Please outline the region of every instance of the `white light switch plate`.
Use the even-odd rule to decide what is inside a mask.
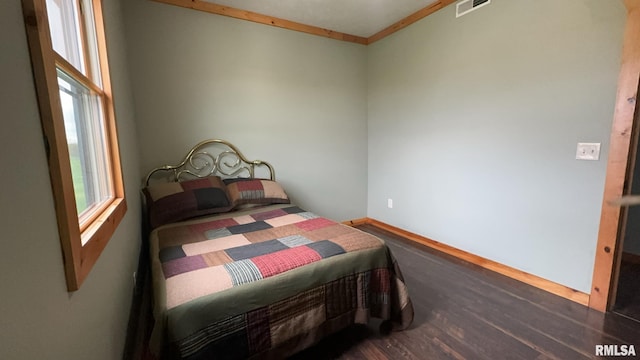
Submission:
[[[577,147],[576,156],[576,160],[599,160],[600,149],[601,143],[578,143]]]

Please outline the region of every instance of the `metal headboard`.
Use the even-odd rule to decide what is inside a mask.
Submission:
[[[243,173],[247,174],[251,178],[255,178],[255,167],[265,166],[269,172],[269,178],[275,181],[275,174],[272,165],[264,161],[258,160],[251,161],[244,157],[240,151],[232,144],[224,140],[216,139],[208,139],[197,144],[190,150],[182,161],[176,165],[167,165],[155,168],[148,173],[144,180],[144,186],[148,186],[152,176],[159,172],[168,172],[169,174],[167,181],[180,181],[184,176],[201,178],[214,175],[218,175],[222,177],[235,177]],[[222,145],[217,154],[211,153],[207,151],[208,148],[215,149],[216,145]]]

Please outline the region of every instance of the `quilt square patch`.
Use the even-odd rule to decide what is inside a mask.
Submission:
[[[257,221],[252,223],[233,226],[227,228],[230,233],[234,234],[239,234],[256,231],[273,228],[272,226],[263,221]]]
[[[196,233],[200,233],[204,234],[206,231],[218,229],[238,225],[238,223],[232,218],[228,218],[224,219],[216,220],[195,224],[189,225],[189,228],[193,230]]]
[[[210,326],[202,329],[193,336],[179,340],[180,356],[186,359],[195,354],[200,358],[211,359],[224,359],[245,358],[249,355],[248,350],[248,341],[244,316],[237,315],[215,323],[215,326]],[[233,353],[229,353],[228,349],[234,349]]]
[[[185,252],[183,250],[181,246],[171,246],[173,247],[168,247],[161,249],[159,253],[159,258],[162,263],[187,256]]]
[[[276,239],[280,236],[276,235],[278,234],[273,232],[274,228],[273,230],[272,228],[268,229],[246,233],[245,233],[241,236],[244,236],[249,242],[253,243],[257,243]]]
[[[219,229],[215,229],[209,230],[205,232],[205,237],[208,239],[215,239],[233,235],[229,230],[228,228],[223,228]]]
[[[184,190],[193,190],[198,189],[207,188],[212,186],[212,181],[208,178],[203,178],[199,179],[194,179],[187,181],[181,182],[179,183]]]
[[[228,249],[224,250],[232,259],[237,260],[249,259],[258,256],[275,252],[289,248],[278,240],[271,240],[262,242]]]
[[[296,214],[289,214],[279,217],[265,220],[265,222],[274,227],[280,227],[301,222],[306,220],[304,218]]]
[[[169,227],[162,229],[158,230],[158,239],[159,237],[158,245],[160,249],[173,246],[178,246],[186,243],[190,243],[199,241],[204,240],[204,236],[194,236],[193,232],[187,227],[183,226],[177,226],[173,227]]]
[[[234,262],[234,260],[229,257],[226,253],[225,251],[217,251],[213,252],[200,255],[202,256],[202,257],[208,265],[209,266],[218,266]]]
[[[344,249],[338,245],[330,241],[326,240],[322,240],[306,245],[306,246],[316,251],[322,258],[326,258],[340,254],[346,253]]]
[[[355,275],[350,275],[343,278],[336,280],[325,285],[327,318],[331,319],[332,318],[337,317],[357,308],[357,281]]]
[[[312,219],[319,218],[319,216],[313,213],[309,212],[300,212],[296,214],[306,219]]]
[[[187,256],[209,253],[240,246],[248,245],[251,243],[242,235],[238,234],[236,235],[231,235],[214,239],[191,244],[186,244],[182,246],[182,249]]]
[[[166,302],[167,310],[197,298],[220,291],[228,289],[233,286],[231,278],[226,269],[222,266],[204,268],[189,272],[180,274],[166,279]],[[211,279],[216,279],[216,281],[211,281]]]
[[[301,235],[293,235],[289,236],[277,239],[279,241],[285,245],[289,247],[295,247],[304,245],[308,244],[312,242],[311,240]]]
[[[237,222],[238,225],[243,225],[255,222],[256,221],[252,216],[248,215],[243,215],[245,216],[240,216],[232,218]]]
[[[281,209],[285,212],[291,214],[295,214],[303,212],[306,212],[306,210],[304,210],[296,206],[290,206],[292,207],[288,207]]]
[[[198,189],[194,189],[193,191],[197,204],[197,209],[202,210],[202,209],[217,208],[228,207],[230,204],[225,191],[223,189],[215,188],[200,188]]]
[[[296,226],[306,231],[310,231],[328,226],[333,225],[336,223],[332,221],[325,218],[315,218],[313,219],[307,220],[297,223],[296,222]]]
[[[241,181],[233,183],[236,184],[238,191],[244,192],[245,191],[249,191],[264,190],[264,188],[262,182],[258,180],[250,180],[248,181]]]
[[[192,256],[188,257],[185,257],[169,261],[162,264],[163,271],[166,279],[183,273],[184,273],[208,267],[208,265],[205,261],[201,256]]]
[[[275,210],[262,212],[251,215],[251,217],[257,221],[262,221],[273,218],[285,215],[288,213],[283,210],[284,209],[277,209]]]
[[[267,307],[263,307],[247,313],[246,320],[247,336],[249,348],[249,353],[254,354],[271,348],[269,321],[269,312]]]
[[[231,277],[232,284],[235,286],[251,282],[262,279],[263,277],[261,273],[254,263],[250,260],[241,260],[237,261],[223,265]]]
[[[320,255],[315,251],[305,246],[289,248],[285,250],[256,257],[251,260],[259,270],[264,278],[270,277],[301,266],[315,262],[321,259]]]

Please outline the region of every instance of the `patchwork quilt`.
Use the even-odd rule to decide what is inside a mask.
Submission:
[[[152,350],[156,353],[165,350],[164,356],[187,359],[282,358],[309,346],[325,336],[354,323],[368,323],[370,316],[391,321],[394,329],[405,329],[413,320],[413,307],[399,269],[390,251],[380,239],[356,229],[332,221],[288,204],[263,207],[197,220],[162,226],[151,234],[150,243],[154,296],[154,316],[156,321],[152,337]]]

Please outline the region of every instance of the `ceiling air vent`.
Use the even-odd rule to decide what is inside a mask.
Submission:
[[[464,0],[457,3],[456,8],[456,17],[462,16],[483,6],[490,4],[491,0]]]

